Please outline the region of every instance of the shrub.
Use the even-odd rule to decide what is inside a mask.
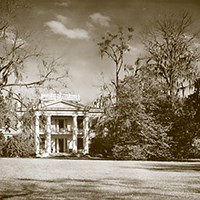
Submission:
[[[200,158],[200,139],[198,138],[199,139],[195,139],[193,145],[193,150],[194,148],[193,153],[193,158]]]
[[[5,145],[3,149],[4,155],[4,156],[9,157],[26,157],[33,156],[34,154],[34,139],[32,135],[33,134],[28,134],[22,133],[8,139],[8,140]]]
[[[106,157],[104,158],[110,157],[112,156],[112,152],[113,144],[112,139],[110,137],[98,136],[94,138],[93,138],[91,142],[89,150],[89,154],[93,156],[101,155],[101,157]]]
[[[3,155],[3,149],[5,145],[5,138],[2,132],[0,130],[0,157],[4,156]]]
[[[146,153],[148,158],[148,160],[174,160],[174,158],[171,153],[170,150],[170,145],[159,143],[161,144],[157,143],[159,144],[150,145],[146,145],[145,148]]]
[[[113,149],[112,148],[113,157],[118,160],[145,160],[147,159],[147,155],[145,151],[144,147],[143,147],[139,145],[135,145],[130,144],[126,145],[115,145]]]
[[[169,160],[173,159],[169,151],[169,149],[168,147],[164,148],[163,146],[151,145],[146,144],[142,145],[128,144],[124,144],[126,145],[115,145],[113,149],[112,148],[113,157],[118,160]]]

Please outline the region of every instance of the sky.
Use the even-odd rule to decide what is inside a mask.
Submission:
[[[51,54],[56,57],[60,57],[63,63],[65,68],[69,70],[69,80],[67,81],[68,89],[59,88],[59,91],[67,93],[80,94],[83,103],[87,103],[92,101],[101,94],[100,87],[103,83],[103,79],[107,82],[114,78],[114,65],[110,59],[101,59],[97,43],[101,41],[101,38],[107,31],[116,32],[118,26],[134,28],[134,38],[131,44],[131,51],[127,57],[126,63],[133,64],[137,57],[144,55],[143,47],[140,40],[140,36],[144,28],[150,26],[153,19],[161,17],[163,13],[171,12],[176,13],[180,11],[187,10],[192,14],[194,21],[195,27],[200,27],[200,2],[197,0],[114,0],[32,0],[28,9],[24,9],[20,14],[21,15],[16,22],[20,25],[22,30],[26,31],[28,30],[33,33],[33,38],[32,43],[41,46],[43,51]],[[33,76],[34,72],[34,67],[30,67],[27,71],[29,77]]]

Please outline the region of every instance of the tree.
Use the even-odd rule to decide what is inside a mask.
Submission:
[[[157,122],[166,127],[166,126],[170,127],[167,133],[172,140],[170,150],[174,157],[179,158],[186,158],[191,155],[189,150],[191,147],[195,130],[197,128],[195,124],[191,124],[191,113],[193,113],[193,108],[191,107],[186,109],[185,101],[184,97],[188,95],[188,94],[194,86],[195,80],[199,77],[198,64],[198,51],[195,47],[197,33],[192,33],[191,28],[191,24],[192,22],[191,17],[187,12],[183,12],[181,15],[175,18],[169,16],[159,19],[155,23],[156,25],[146,43],[147,51],[148,52],[146,66],[154,75],[155,79],[160,85],[163,92],[162,98],[158,98],[154,108],[151,110],[155,117]]]
[[[175,120],[171,130],[170,129],[169,135],[173,135],[173,141],[174,143],[172,147],[172,151],[175,157],[180,158],[187,158],[197,156],[199,156],[200,154],[198,147],[195,146],[195,141],[199,139],[200,137],[200,124],[199,120],[200,116],[200,79],[195,80],[195,89],[193,94],[191,94],[186,98],[184,100],[180,115]]]
[[[5,143],[6,141],[4,136],[2,132],[0,130],[0,157],[4,156],[3,149],[5,145]]]
[[[4,127],[5,126],[5,122],[6,114],[8,111],[6,103],[4,97],[1,92],[0,90],[0,105],[1,109],[0,122],[0,127]]]
[[[8,139],[5,144],[3,148],[3,155],[7,157],[26,157],[33,156],[35,155],[35,151],[34,138],[32,134],[28,134],[23,133],[16,135]]]
[[[134,65],[130,66],[124,63],[124,53],[129,50],[128,42],[130,41],[128,36],[127,40],[120,35],[122,32],[118,35],[109,34],[112,39],[103,38],[104,42],[100,43],[101,51],[103,55],[106,54],[115,63],[116,75],[116,82],[114,82],[117,99],[116,97],[117,106],[110,104],[111,98],[106,98],[106,104],[104,101],[105,112],[101,119],[98,121],[97,130],[103,138],[103,141],[107,140],[109,141],[107,146],[100,146],[108,152],[112,152],[113,156],[118,159],[124,159],[124,155],[128,159],[170,159],[169,147],[170,148],[169,142],[170,138],[167,137],[166,131],[168,127],[162,127],[161,124],[157,123],[155,116],[151,114],[152,108],[155,104],[158,94],[161,96],[162,92],[159,93],[160,86],[157,81],[155,81],[152,71],[140,64],[141,59],[138,59]],[[125,67],[125,76],[123,79],[119,79],[119,74],[122,67]],[[117,38],[120,42],[121,46],[116,43],[118,42],[111,40]],[[104,132],[105,126],[107,129],[107,137],[104,136]],[[130,39],[132,39],[132,29],[130,29]],[[140,153],[136,155],[137,150]],[[116,50],[112,48],[116,46]]]
[[[170,159],[171,157],[169,150],[170,148],[170,139],[166,133],[169,127],[158,124],[155,117],[151,111],[155,105],[158,95],[163,96],[157,83],[152,81],[153,80],[144,67],[139,70],[136,66],[137,73],[130,73],[120,82],[119,87],[118,106],[106,106],[104,114],[97,125],[97,131],[103,137],[98,137],[94,142],[95,146],[98,140],[100,144],[99,153],[103,152],[107,152],[117,159]],[[107,136],[104,135],[105,127],[107,128]]]
[[[192,112],[192,108],[186,107],[190,110],[186,111],[184,97],[186,93],[186,89],[191,89],[194,84],[194,80],[198,77],[198,71],[197,67],[198,59],[198,54],[195,48],[196,34],[190,33],[191,18],[186,11],[181,16],[174,19],[171,16],[156,20],[156,25],[146,42],[147,55],[143,58],[138,58],[134,66],[130,66],[126,67],[126,75],[122,80],[118,79],[116,74],[116,82],[115,86],[117,98],[117,106],[110,106],[109,101],[109,97],[105,108],[105,112],[97,125],[97,130],[103,135],[105,126],[112,145],[112,155],[118,159],[146,159],[170,159],[179,158],[184,154],[187,147],[191,146],[194,136],[189,132],[194,132],[194,127],[198,127],[188,123],[190,114],[185,113]],[[110,40],[105,39],[104,43],[100,43],[102,49],[102,53],[107,54],[115,63],[116,69],[121,69],[117,62]],[[186,125],[181,127],[184,123]],[[115,35],[112,35],[115,39]]]
[[[181,90],[183,96],[185,89],[191,86],[197,75],[197,67],[198,55],[194,44],[197,33],[191,33],[190,29],[192,20],[188,12],[184,12],[179,16],[175,16],[174,19],[171,15],[163,18],[158,19],[155,23],[155,27],[152,32],[150,32],[149,36],[146,42],[146,46],[148,54],[147,59],[147,63],[148,67],[152,70],[159,81],[166,86],[165,91],[172,99],[175,96],[180,95]]]
[[[29,40],[31,36],[30,34],[22,33],[17,26],[12,22],[18,15],[21,9],[27,9],[28,3],[22,0],[17,1],[9,0],[1,1],[0,5],[1,11],[0,20],[0,90],[6,91],[13,87],[23,87],[28,88],[37,86],[38,87],[42,85],[46,82],[59,81],[63,79],[68,77],[67,72],[62,71],[62,75],[58,73],[62,63],[59,63],[59,59],[52,59],[52,55],[50,56],[41,53],[40,50],[35,47],[33,47]],[[26,67],[31,63],[29,62],[34,62],[38,67],[38,69],[35,69],[37,78],[33,81],[25,80],[23,72]]]
[[[9,0],[5,0],[0,2],[0,7],[1,11],[0,16],[0,92],[5,96],[7,96],[6,103],[12,99],[14,101],[18,101],[22,104],[24,104],[23,100],[17,91],[17,88],[21,88],[29,90],[31,88],[37,89],[41,87],[46,83],[46,88],[51,89],[51,85],[55,82],[63,83],[61,85],[67,87],[62,80],[68,77],[68,73],[61,67],[63,66],[58,59],[54,59],[51,55],[49,56],[42,53],[38,48],[34,47],[30,41],[31,35],[27,33],[22,33],[15,23],[15,18],[18,17],[21,10],[28,9],[29,2],[22,0],[17,1]],[[31,79],[26,77],[27,76],[24,71],[31,63],[33,67],[35,66],[33,77],[36,77]],[[62,70],[62,73],[59,71]]]
[[[38,102],[34,102],[22,97],[18,92],[17,89],[21,88],[29,90],[31,88],[37,91],[37,89],[44,86],[49,89],[52,89],[51,85],[55,82],[59,82],[65,87],[63,79],[68,78],[68,74],[63,67],[59,59],[55,59],[52,55],[46,55],[39,50],[40,49],[36,47],[29,41],[32,35],[28,33],[24,33],[24,28],[22,32],[19,25],[17,26],[15,19],[19,17],[20,11],[23,9],[28,9],[29,3],[24,0],[15,1],[13,0],[4,0],[0,2],[0,77],[0,103],[2,115],[0,115],[0,127],[4,126],[10,122],[9,126],[13,128],[17,125],[16,121],[21,123],[23,127],[19,135],[9,140],[5,145],[6,155],[13,155],[12,151],[17,151],[20,157],[23,154],[20,149],[32,149],[32,142],[28,143],[29,139],[33,138],[34,112],[34,106],[37,106]],[[35,68],[32,75],[34,79],[27,78],[24,72],[29,65]],[[21,115],[18,116],[16,102],[19,102],[23,107],[23,111]],[[63,73],[59,73],[61,69]],[[9,154],[7,150],[11,150]],[[15,145],[17,149],[13,148]],[[9,148],[12,147],[12,150]]]
[[[61,75],[55,75],[58,71],[55,67],[59,68],[60,64],[57,59],[50,60],[47,56],[45,59],[45,55],[40,54],[36,49],[31,50],[25,40],[19,37],[18,31],[13,28],[9,28],[5,26],[0,29],[0,52],[1,56],[0,57],[0,90],[5,90],[12,87],[24,87],[28,88],[36,86],[41,86],[46,81],[54,81],[54,80],[58,81],[63,78],[67,78],[67,72]],[[43,74],[38,75],[38,80],[29,82],[24,81],[23,76],[23,70],[32,59],[42,68]],[[37,70],[39,74],[39,70],[35,69]]]
[[[115,80],[111,82],[113,84],[115,88],[116,102],[118,102],[120,77],[120,73],[123,68],[125,64],[124,61],[124,56],[126,52],[130,51],[130,47],[129,44],[130,42],[133,38],[133,28],[128,28],[126,33],[122,28],[119,28],[117,33],[115,34],[108,32],[106,34],[103,38],[102,36],[102,41],[98,43],[99,49],[100,47],[100,52],[103,59],[104,54],[105,55],[113,61],[115,66]]]

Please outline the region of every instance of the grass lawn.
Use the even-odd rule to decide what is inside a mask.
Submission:
[[[70,199],[74,200],[78,199],[82,200],[95,199],[114,199],[112,200],[123,199],[158,200],[172,200],[176,199],[185,200],[200,200],[200,162],[162,162],[128,161],[79,160],[49,159],[34,159],[30,158],[26,159],[18,158],[0,158],[0,199],[55,199],[61,200],[64,199]]]

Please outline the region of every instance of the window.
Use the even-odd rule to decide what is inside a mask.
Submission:
[[[64,120],[60,119],[62,120],[59,120],[59,129],[63,129],[64,127]]]
[[[64,120],[63,119],[59,119],[58,122],[59,132],[64,132]]]
[[[66,134],[72,131],[72,118],[63,116],[64,117],[55,117],[52,121],[53,126],[55,127],[55,131],[58,133],[61,133]]]
[[[77,119],[77,123],[78,129],[83,129],[83,117],[78,117]]]

